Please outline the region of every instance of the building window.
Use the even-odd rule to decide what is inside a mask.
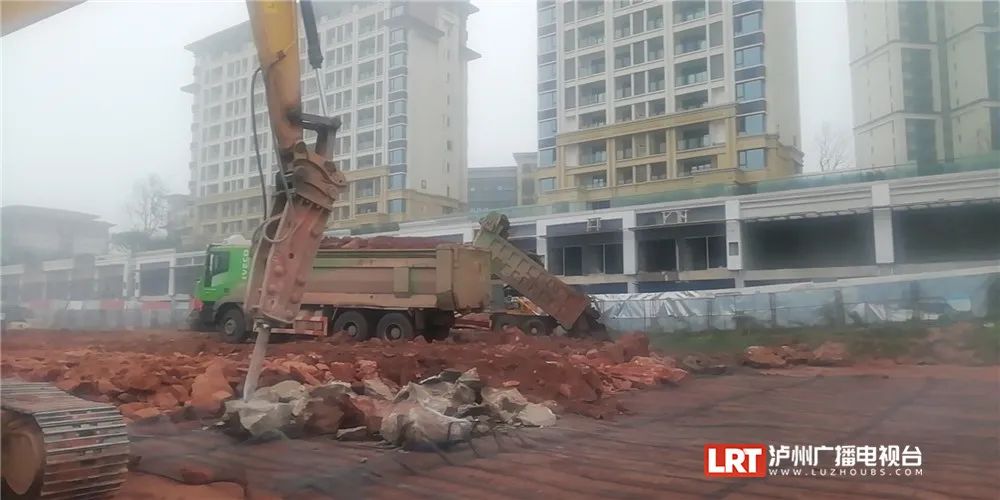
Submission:
[[[397,165],[404,164],[406,160],[406,149],[396,149],[394,150],[390,150],[388,154],[389,160],[389,165]]]
[[[766,167],[766,159],[765,150],[761,148],[758,149],[742,150],[738,152],[738,165],[741,170],[759,170]]]
[[[396,116],[401,115],[406,113],[406,100],[397,100],[389,102],[389,116]]]
[[[750,14],[734,18],[734,34],[738,36],[762,30],[761,29],[761,12],[755,12]]]
[[[394,125],[389,128],[389,140],[394,140],[405,139],[406,135],[406,125],[398,124],[399,125]]]
[[[552,191],[556,189],[556,181],[555,177],[551,177],[547,178],[543,178],[539,179],[539,190],[542,192],[547,192]]]
[[[389,92],[404,90],[406,89],[406,76],[397,76],[389,79]]]
[[[400,173],[398,174],[393,174],[388,176],[388,190],[397,190],[405,188],[406,178],[406,173]]]
[[[555,136],[556,132],[556,120],[552,119],[553,120],[546,120],[539,122],[538,129],[539,133],[538,134],[539,139],[550,138]]]
[[[556,161],[556,149],[541,149],[538,154],[538,163],[539,167],[550,167],[555,165]]]
[[[906,119],[907,161],[915,161],[919,164],[933,163],[937,160],[936,143],[936,126],[934,120],[924,119]]]
[[[399,52],[390,55],[389,60],[389,67],[392,68],[402,67],[406,65],[406,52]]]
[[[556,49],[556,42],[555,35],[548,35],[539,38],[538,45],[538,52],[542,54],[550,52],[554,52]]]
[[[406,38],[406,34],[405,29],[395,29],[389,32],[389,42],[394,43],[405,42]]]
[[[737,118],[738,131],[739,135],[756,135],[765,133],[765,116],[762,112],[761,114],[757,114],[742,116]]]
[[[741,102],[764,98],[764,81],[761,79],[740,83],[736,85],[736,101]]]
[[[901,48],[904,107],[906,112],[933,112],[933,83],[930,50],[921,49]]]
[[[928,2],[925,0],[911,0],[898,3],[900,35],[902,40],[908,42],[926,42],[930,40],[930,34],[928,8]],[[984,0],[983,4],[990,3]]]
[[[405,213],[406,209],[406,199],[392,199],[388,201],[388,211],[390,214],[395,213]]]
[[[555,7],[551,7],[538,11],[538,25],[539,27],[548,25],[556,22],[555,13]]]
[[[556,79],[556,67],[555,63],[550,63],[539,66],[538,71],[538,77],[540,82]]]
[[[539,103],[538,110],[544,110],[551,109],[556,107],[556,92],[552,91],[550,92],[546,92],[539,94]]]
[[[734,54],[735,68],[744,68],[763,64],[763,46],[756,46],[743,49],[736,50]]]

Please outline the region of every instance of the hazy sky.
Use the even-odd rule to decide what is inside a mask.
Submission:
[[[179,89],[192,81],[193,56],[183,48],[188,43],[247,19],[245,2],[100,2],[93,0],[0,39],[0,151],[2,155],[2,204],[32,204],[95,213],[114,223],[129,224],[123,207],[134,181],[152,172],[161,175],[175,192],[187,192],[191,113],[191,97]],[[536,149],[535,1],[531,0],[472,0],[481,10],[469,18],[469,46],[484,56],[469,64],[469,166],[513,165],[511,153]],[[846,10],[843,0],[799,2],[797,10],[803,147],[807,171],[814,161],[814,138],[825,121],[850,140],[851,116],[847,39]]]

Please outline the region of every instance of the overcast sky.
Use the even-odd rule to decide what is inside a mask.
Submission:
[[[113,223],[128,225],[124,205],[134,181],[152,172],[162,176],[174,192],[187,192],[191,113],[191,97],[179,89],[192,81],[193,56],[183,48],[188,43],[247,19],[245,2],[99,2],[93,0],[0,39],[0,87],[2,171],[2,204],[32,204],[94,213]],[[469,46],[484,55],[469,66],[469,166],[512,165],[512,153],[536,149],[535,0],[472,0],[481,10],[469,18]],[[815,149],[814,138],[825,121],[850,140],[851,116],[846,17],[844,0],[800,1],[797,10],[803,147],[807,171],[812,167]]]

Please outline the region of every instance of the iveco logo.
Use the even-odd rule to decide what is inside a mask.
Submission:
[[[245,280],[248,276],[249,266],[249,257],[250,253],[249,249],[244,249],[242,253],[241,264],[241,278]]]

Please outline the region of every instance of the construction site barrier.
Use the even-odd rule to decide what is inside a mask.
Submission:
[[[595,295],[595,304],[602,314],[602,321],[611,329],[617,331],[635,330],[658,333],[775,329],[782,328],[856,326],[913,321],[930,321],[945,322],[1000,317],[1000,269],[990,267],[928,273],[842,280],[826,283],[798,283],[721,290]]]

